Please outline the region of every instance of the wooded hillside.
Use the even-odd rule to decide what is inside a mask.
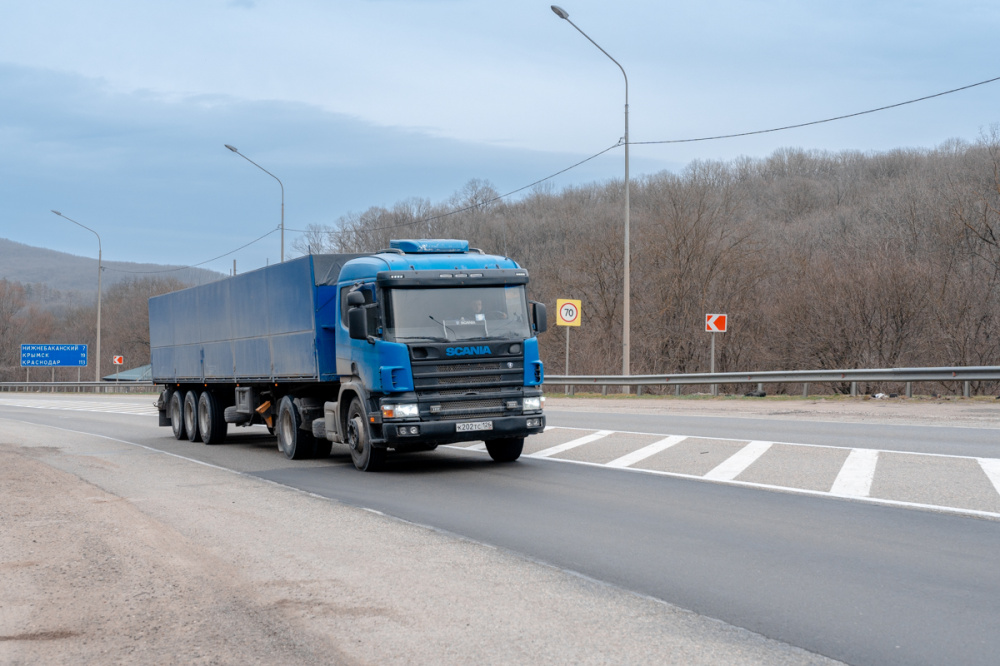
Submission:
[[[710,336],[703,331],[705,313],[728,313],[730,332],[717,336],[717,371],[742,371],[1000,364],[1000,133],[996,128],[974,143],[953,141],[932,150],[902,149],[884,153],[835,153],[782,149],[767,158],[693,163],[679,175],[665,172],[635,180],[631,186],[632,374],[708,371]],[[553,314],[556,298],[582,299],[583,326],[573,331],[570,370],[573,374],[621,374],[623,180],[560,191],[539,190],[519,201],[496,200],[497,193],[488,183],[473,181],[442,206],[418,199],[345,217],[329,228],[313,228],[298,246],[340,252],[373,251],[397,237],[459,237],[486,251],[508,254],[530,270],[532,298],[545,302]],[[565,359],[563,330],[553,330],[542,337],[543,358],[552,374],[561,374]]]
[[[651,374],[708,371],[710,336],[703,331],[705,313],[728,313],[730,331],[717,337],[717,371],[1000,365],[1000,131],[996,128],[974,143],[953,141],[932,150],[902,149],[884,153],[831,153],[783,149],[766,158],[693,163],[679,175],[665,172],[633,181],[631,189],[632,279],[632,374]],[[518,201],[501,200],[491,184],[473,179],[446,203],[412,200],[343,217],[328,227],[314,227],[293,245],[301,252],[371,252],[388,246],[390,238],[466,238],[475,247],[513,257],[532,274],[531,297],[548,304],[553,325],[556,298],[582,299],[583,327],[573,330],[570,369],[573,374],[620,374],[621,364],[623,184],[621,180],[557,191],[541,188]],[[58,321],[17,306],[17,283],[0,281],[0,375],[12,379],[17,361],[15,345],[24,338],[24,326],[33,326],[32,342],[87,342],[93,334],[94,308],[81,308]],[[143,280],[114,285],[105,295],[103,348],[143,363],[149,356],[138,304],[146,297],[179,286],[171,281]],[[554,326],[542,339],[542,354],[551,375],[563,373],[564,332]],[[995,390],[995,384],[974,387],[974,391]]]

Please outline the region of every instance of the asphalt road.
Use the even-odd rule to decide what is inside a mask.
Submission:
[[[1000,521],[760,489],[533,458],[505,466],[493,465],[484,453],[443,447],[432,454],[395,457],[381,475],[355,472],[346,453],[337,450],[328,461],[284,461],[269,438],[243,434],[226,445],[213,447],[172,440],[167,429],[155,428],[155,419],[81,412],[68,418],[65,412],[0,407],[0,415],[101,434],[193,458],[463,536],[707,615],[824,656],[854,664],[994,664],[1000,651],[1000,575]],[[697,435],[828,443],[839,431],[832,424],[749,419],[686,419],[625,415],[573,413],[574,425],[671,434],[688,427]],[[920,446],[954,446],[979,451],[989,433],[941,428]],[[887,441],[908,442],[923,429],[879,425],[879,448]],[[864,436],[873,437],[871,424],[854,431],[841,424],[840,445],[859,447]],[[552,424],[565,417],[552,411]]]
[[[997,457],[1000,453],[1000,433],[997,429],[920,425],[892,425],[876,423],[852,423],[796,419],[793,410],[784,418],[739,418],[712,416],[692,416],[672,414],[623,414],[546,410],[549,424],[594,429],[624,430],[731,439],[761,440],[832,446],[903,451],[919,453],[983,457]]]

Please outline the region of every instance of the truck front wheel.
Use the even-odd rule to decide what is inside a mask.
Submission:
[[[359,400],[355,398],[352,402],[349,409],[346,432],[346,438],[355,467],[362,471],[378,471],[384,466],[387,450],[371,447],[369,432],[365,419],[364,411]]]
[[[316,441],[312,433],[301,428],[302,422],[301,417],[292,397],[286,396],[280,400],[276,428],[278,448],[287,458],[296,460],[314,457],[316,452]]]
[[[519,458],[523,450],[524,438],[513,438],[485,440],[485,444],[488,452],[491,457],[495,462],[502,463],[513,462]]]

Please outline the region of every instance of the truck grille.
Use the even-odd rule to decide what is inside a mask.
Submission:
[[[422,419],[443,419],[491,418],[503,416],[507,401],[516,401],[519,408],[522,395],[523,377],[523,356],[505,356],[498,360],[485,361],[481,359],[449,361],[438,359],[423,361],[412,359],[414,384]]]

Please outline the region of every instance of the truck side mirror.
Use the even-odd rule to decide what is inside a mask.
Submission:
[[[361,306],[365,304],[365,299],[363,293],[359,291],[353,291],[347,294],[347,303],[349,307]]]
[[[349,335],[351,339],[364,340],[368,339],[367,320],[367,313],[362,307],[351,307],[348,312],[348,319]]]
[[[547,331],[547,312],[545,304],[533,301],[531,302],[533,313],[532,311],[533,324],[536,332],[541,333]]]

